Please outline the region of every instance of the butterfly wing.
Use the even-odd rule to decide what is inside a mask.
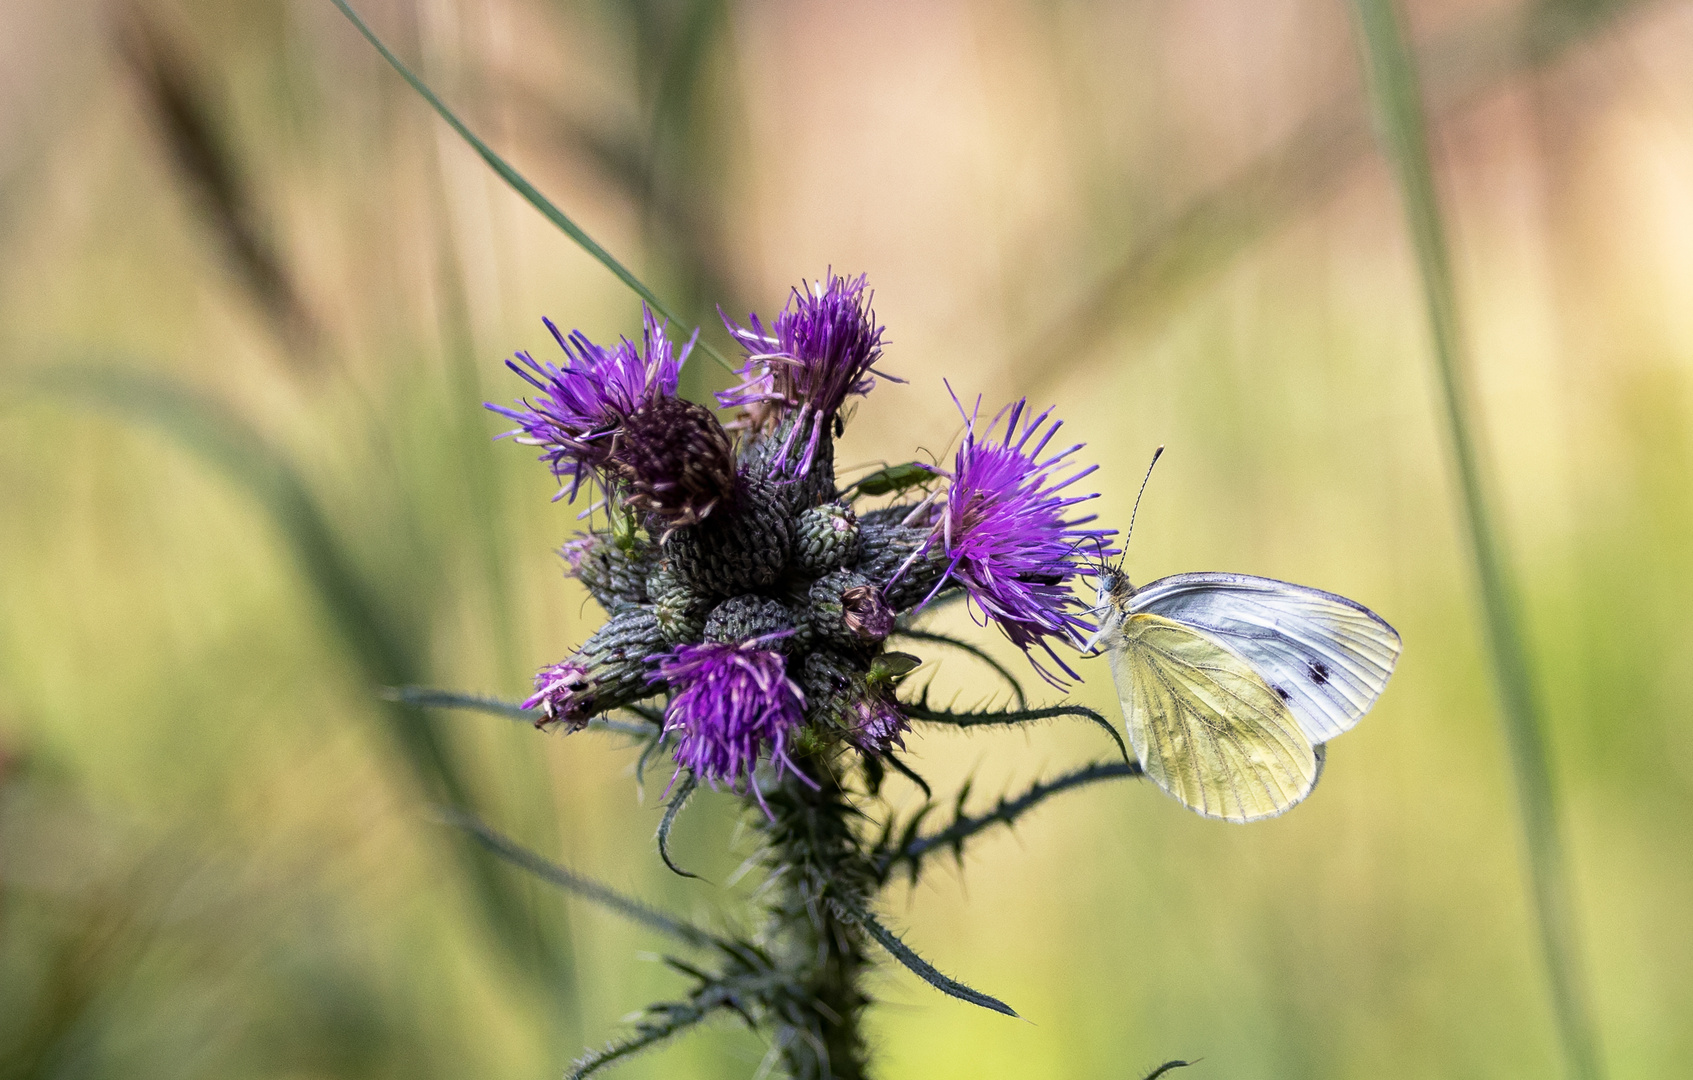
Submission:
[[[1159,579],[1133,593],[1128,610],[1160,615],[1192,627],[1221,640],[1240,655],[1283,697],[1312,743],[1324,743],[1354,726],[1381,695],[1401,651],[1401,638],[1391,626],[1364,606],[1332,593],[1265,578],[1225,573],[1188,573]]]
[[[1279,814],[1307,796],[1317,780],[1318,764],[1314,749],[1287,705],[1241,656],[1224,644],[1182,623],[1154,614],[1130,614],[1115,629],[1107,648],[1130,739],[1148,777],[1186,806],[1205,816],[1245,822]]]

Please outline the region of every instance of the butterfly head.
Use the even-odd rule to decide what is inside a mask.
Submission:
[[[1155,451],[1136,498],[1129,525],[1124,537],[1122,548],[1115,563],[1109,562],[1101,552],[1095,574],[1098,587],[1095,606],[1089,612],[1097,621],[1098,629],[1082,647],[1084,653],[1090,652],[1117,630],[1128,612],[1128,601],[1135,589],[1124,569],[1127,547],[1132,535],[1139,505],[1152,471],[1164,449],[1161,444]]]
[[[1097,622],[1097,630],[1082,647],[1082,653],[1091,653],[1104,640],[1117,630],[1127,613],[1128,599],[1134,589],[1120,562],[1115,565],[1102,560],[1096,575],[1098,586],[1095,605],[1087,613]]]

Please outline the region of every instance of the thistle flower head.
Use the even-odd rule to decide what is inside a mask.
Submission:
[[[668,528],[697,524],[736,491],[736,466],[731,439],[713,413],[702,405],[674,397],[660,396],[629,414],[616,434],[608,467],[624,496],[625,505],[648,515]]]
[[[786,754],[789,735],[804,723],[805,697],[798,684],[788,677],[785,657],[767,648],[769,638],[756,638],[736,644],[715,643],[685,644],[660,657],[651,681],[668,683],[672,695],[665,713],[665,730],[680,735],[673,754],[678,766],[690,769],[714,786],[721,781],[735,789],[744,776],[756,794],[751,777],[761,753],[767,753],[778,768],[793,768]]]
[[[1092,631],[1070,586],[1073,579],[1085,571],[1077,552],[1085,543],[1100,549],[1113,530],[1083,528],[1094,516],[1067,517],[1073,506],[1098,496],[1067,494],[1070,486],[1095,471],[1095,465],[1074,472],[1071,458],[1082,444],[1048,455],[1048,446],[1062,422],[1049,422],[1051,410],[1029,418],[1025,398],[1004,409],[980,432],[975,412],[966,416],[967,428],[951,472],[945,507],[927,545],[944,549],[948,569],[941,581],[962,585],[974,605],[1026,653],[1038,644],[1068,676],[1077,677],[1051,649],[1050,638],[1075,640],[1078,633]],[[1041,675],[1056,684],[1057,680],[1031,657]],[[994,436],[1003,419],[1003,433]]]
[[[570,732],[584,728],[592,714],[592,679],[587,666],[573,658],[543,668],[535,677],[536,692],[522,703],[525,709],[540,709],[542,716],[536,722],[537,728],[553,723],[563,723]]]
[[[871,585],[858,585],[843,590],[840,595],[843,612],[842,621],[848,631],[863,642],[880,642],[893,632],[895,625],[895,615],[879,589]]]
[[[904,749],[903,735],[910,727],[909,722],[894,702],[881,694],[871,691],[854,698],[849,707],[848,716],[850,725],[847,736],[853,745],[867,754],[883,754],[895,747]]]
[[[537,391],[536,397],[519,399],[514,408],[487,403],[488,408],[518,423],[508,434],[520,441],[543,448],[540,457],[561,480],[568,475],[572,483],[558,494],[573,499],[584,480],[611,463],[620,433],[630,416],[659,399],[674,396],[682,366],[692,348],[692,340],[676,355],[660,321],[644,309],[643,343],[639,349],[626,338],[611,346],[596,345],[578,330],[566,336],[549,320],[543,320],[566,355],[564,367],[537,361],[525,351],[506,364]]]
[[[775,462],[778,474],[805,476],[829,425],[850,394],[867,395],[878,376],[900,382],[872,367],[881,356],[882,327],[877,326],[864,274],[854,278],[837,277],[831,270],[826,279],[793,289],[787,305],[767,329],[755,313],[746,328],[724,319],[728,330],[747,350],[748,360],[741,370],[742,383],[718,395],[720,404],[744,409],[748,426],[769,430],[790,414],[794,419]]]

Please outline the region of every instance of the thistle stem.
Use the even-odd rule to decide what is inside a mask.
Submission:
[[[771,885],[764,934],[766,947],[799,992],[777,1004],[772,1020],[787,1074],[797,1080],[866,1080],[867,1049],[860,1026],[869,998],[860,985],[869,967],[864,930],[841,919],[830,900],[847,900],[849,907],[860,908],[874,889],[874,871],[850,822],[854,814],[847,795],[825,760],[799,756],[794,763],[803,776],[785,776],[778,787],[765,793],[770,816],[758,815],[765,835]]]

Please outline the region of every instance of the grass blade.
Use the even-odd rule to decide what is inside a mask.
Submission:
[[[1598,1080],[1602,1075],[1593,1023],[1587,1011],[1580,969],[1579,945],[1559,830],[1558,807],[1517,594],[1504,545],[1494,525],[1467,388],[1459,303],[1434,182],[1417,77],[1392,0],[1354,0],[1380,138],[1397,178],[1422,277],[1434,357],[1477,578],[1481,590],[1487,636],[1516,785],[1543,948],[1568,1074],[1581,1080]]]
[[[118,25],[119,52],[133,73],[142,106],[151,114],[160,142],[178,177],[196,203],[208,227],[221,243],[228,264],[278,332],[297,374],[306,373],[319,359],[319,329],[300,289],[269,235],[268,220],[225,127],[218,119],[229,111],[184,47],[146,7],[138,4],[121,9]]]
[[[494,855],[531,874],[560,888],[594,902],[634,922],[694,947],[707,949],[720,947],[718,940],[708,932],[680,918],[663,913],[634,898],[626,896],[609,887],[550,861],[518,844],[489,826],[473,815],[457,810],[442,810],[442,820],[463,831]]]
[[[634,291],[654,312],[681,330],[688,325],[671,312],[649,288],[465,125],[448,106],[381,41],[345,0],[331,0],[394,69],[503,180],[545,217]],[[734,370],[728,361],[706,341],[700,339],[696,344],[726,370]]]

